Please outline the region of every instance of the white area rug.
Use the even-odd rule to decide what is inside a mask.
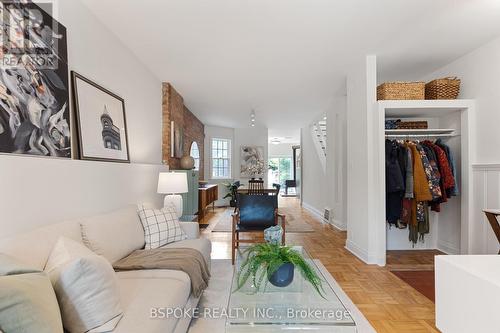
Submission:
[[[212,276],[208,288],[202,296],[199,304],[201,313],[204,308],[227,308],[229,301],[230,291],[233,274],[233,268],[230,260],[212,260]],[[319,260],[315,260],[315,262],[330,285],[346,308],[350,312],[351,316],[355,322],[358,333],[377,333],[374,329],[363,315],[341,288],[337,282],[326,269]],[[225,333],[225,320],[200,318],[192,320],[188,333]]]

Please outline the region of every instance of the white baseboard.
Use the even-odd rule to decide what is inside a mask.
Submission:
[[[366,251],[353,242],[351,240],[347,239],[345,248],[361,260],[367,264],[375,264],[381,266],[385,266],[386,262],[385,257],[383,258],[378,258],[377,256],[371,255]]]
[[[347,225],[339,220],[333,219],[332,226],[333,226],[340,231],[346,231],[347,229]]]
[[[329,224],[328,221],[323,218],[323,214],[317,209],[313,206],[305,202],[302,202],[302,207],[308,211],[323,224]]]
[[[440,251],[445,253],[449,255],[458,255],[460,254],[460,250],[453,244],[449,242],[443,241],[438,241],[437,249]]]
[[[310,212],[312,214],[322,223],[325,224],[329,224],[333,226],[335,228],[340,231],[345,231],[348,229],[347,228],[346,224],[338,220],[333,220],[331,224],[328,220],[324,219],[322,212],[317,209],[311,205],[305,202],[302,203],[303,208]]]
[[[357,257],[363,261],[363,262],[368,263],[368,253],[363,249],[358,246],[353,242],[351,240],[347,239],[346,243],[345,248]]]

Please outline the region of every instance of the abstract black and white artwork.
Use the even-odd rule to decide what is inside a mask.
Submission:
[[[266,171],[264,159],[264,147],[260,146],[241,146],[240,167],[240,173],[241,177],[262,177]]]
[[[77,118],[80,159],[120,162],[129,162],[128,144],[124,100],[118,96],[88,79],[72,71],[72,77],[75,108]]]
[[[68,80],[66,28],[55,20],[46,11],[29,1],[17,1],[0,0],[0,23],[2,30],[2,51],[0,57],[0,153],[8,153],[71,158],[71,144]],[[50,8],[43,8],[50,13]]]

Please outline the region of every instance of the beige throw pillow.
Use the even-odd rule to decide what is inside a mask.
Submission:
[[[144,234],[142,225],[138,216],[136,206],[131,205],[127,207],[107,214],[83,219],[81,223],[82,237],[84,244],[95,253],[104,256],[111,264],[127,256],[135,250],[144,248]]]
[[[0,253],[0,289],[0,332],[17,333],[33,332],[42,333],[63,333],[63,328],[59,308],[53,288],[47,275],[39,270],[30,268],[19,262],[14,258]]]
[[[120,304],[119,292],[115,274],[109,262],[104,258],[95,254],[82,244],[67,238],[61,237],[56,244],[50,255],[45,268],[49,275],[53,285],[61,311],[64,328],[72,333],[95,332],[107,332],[113,330],[121,318],[123,314]]]
[[[176,207],[170,206],[160,209],[153,209],[147,208],[143,205],[138,207],[138,213],[144,230],[145,244],[145,249],[155,249],[171,243],[187,239],[187,236],[181,227],[175,208]]]

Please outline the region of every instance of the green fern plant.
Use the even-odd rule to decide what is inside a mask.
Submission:
[[[291,247],[285,246],[281,246],[278,244],[265,243],[263,244],[257,244],[250,247],[243,252],[244,260],[237,275],[237,284],[235,292],[241,289],[249,279],[252,279],[256,292],[264,290],[268,283],[270,278],[278,269],[282,265],[286,263],[292,263],[299,271],[304,279],[310,283],[320,296],[326,299],[323,287],[323,281],[316,272],[300,253]]]

